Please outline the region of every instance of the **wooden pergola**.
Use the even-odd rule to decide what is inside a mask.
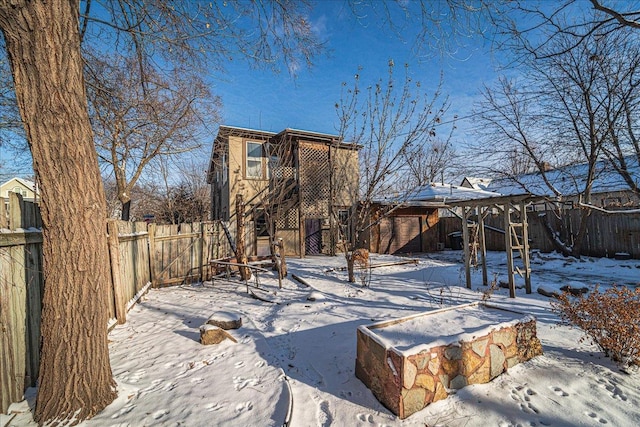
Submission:
[[[529,247],[527,213],[526,209],[529,204],[541,198],[528,194],[509,196],[502,196],[451,202],[446,203],[450,207],[459,207],[463,210],[461,216],[466,282],[466,287],[471,289],[471,260],[470,237],[472,228],[477,227],[478,245],[478,252],[481,258],[483,279],[483,284],[488,286],[488,280],[486,262],[485,229],[484,220],[492,209],[496,208],[504,213],[505,248],[507,256],[508,282],[510,297],[515,299],[515,273],[521,275],[525,281],[525,289],[527,294],[531,294],[531,272],[529,254]],[[520,251],[522,266],[514,266],[514,257],[512,253],[516,250]],[[478,217],[476,222],[471,221],[473,216]]]

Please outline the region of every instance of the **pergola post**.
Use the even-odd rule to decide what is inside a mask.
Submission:
[[[512,229],[510,210],[511,205],[508,201],[504,205],[504,217],[505,239],[505,243],[507,259],[508,281],[509,289],[509,293],[511,298],[515,298],[515,288],[514,271],[513,258],[512,237],[513,227]]]
[[[472,289],[471,283],[470,260],[470,249],[469,251],[470,236],[468,224],[468,220],[473,209],[463,206],[462,209],[463,210],[462,221],[463,246],[465,267],[466,286],[468,289]]]
[[[483,285],[486,286],[488,285],[488,281],[486,259],[486,248],[485,235],[484,220],[486,213],[489,209],[480,206],[476,209],[478,209],[478,232],[479,248],[481,255],[482,268],[483,280]]]
[[[484,222],[490,210],[494,207],[504,212],[504,231],[507,260],[507,267],[509,292],[511,299],[516,297],[515,275],[516,271],[524,277],[527,294],[531,292],[531,272],[529,254],[528,229],[526,207],[531,201],[540,199],[527,194],[513,196],[501,196],[449,202],[448,207],[458,207],[462,209],[462,229],[466,283],[466,287],[471,289],[471,273],[470,269],[471,259],[469,221],[472,214],[477,211],[478,242],[483,266],[483,284],[488,285],[486,254],[486,228]],[[514,265],[513,250],[520,251],[524,267],[524,271]],[[512,208],[520,211],[520,222],[513,222],[510,212]],[[522,236],[518,236],[518,229],[522,229]],[[523,241],[519,242],[521,237]]]

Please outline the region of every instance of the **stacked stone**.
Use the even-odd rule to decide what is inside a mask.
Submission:
[[[391,349],[386,349],[377,342],[358,330],[358,357],[356,365],[356,376],[362,380],[382,403],[401,418],[405,418],[434,402],[446,398],[451,390],[459,389],[470,384],[487,383],[511,367],[542,353],[542,347],[536,335],[536,323],[534,319],[495,330],[486,335],[470,341],[463,341],[452,344],[434,347],[426,351],[404,357]]]

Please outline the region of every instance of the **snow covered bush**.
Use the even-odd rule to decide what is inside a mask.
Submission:
[[[586,335],[581,340],[589,339],[601,349],[607,357],[611,357],[624,370],[633,367],[640,368],[640,287],[633,290],[623,286],[609,288],[604,292],[599,292],[598,287],[587,296],[574,297],[566,291],[550,304],[553,310],[558,313],[563,323],[578,327],[584,331]]]

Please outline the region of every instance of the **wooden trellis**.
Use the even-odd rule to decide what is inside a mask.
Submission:
[[[486,263],[485,231],[484,220],[492,209],[497,208],[504,214],[505,245],[507,257],[507,269],[510,298],[515,298],[515,274],[522,276],[525,281],[525,289],[527,294],[531,294],[531,271],[529,255],[528,223],[526,207],[533,201],[532,195],[522,195],[520,196],[505,196],[448,203],[452,207],[460,207],[462,211],[462,230],[465,271],[466,287],[471,289],[471,267],[473,255],[481,257],[483,284],[488,286],[488,279]],[[514,251],[518,251],[520,255],[521,265],[515,265]],[[477,239],[470,239],[473,234],[477,235]]]
[[[300,142],[299,151],[299,164],[301,203],[301,209],[305,216],[311,218],[329,218],[329,202],[331,193],[330,180],[329,146],[325,145]]]

